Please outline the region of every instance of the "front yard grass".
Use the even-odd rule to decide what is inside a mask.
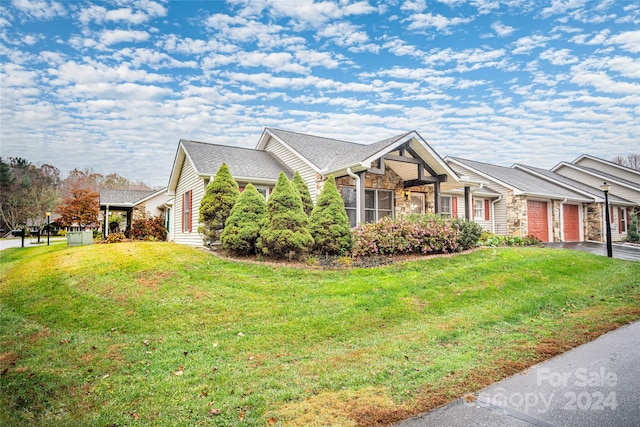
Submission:
[[[68,248],[60,245],[2,251],[0,267],[0,424],[5,426],[208,425],[386,425],[453,400],[640,317],[640,264],[571,251],[534,248],[487,249],[455,256],[403,262],[377,268],[325,271],[222,260],[207,252],[172,244],[138,242]]]

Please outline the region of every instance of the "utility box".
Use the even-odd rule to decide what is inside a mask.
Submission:
[[[67,244],[69,247],[74,246],[89,245],[93,243],[93,231],[83,231],[79,232],[67,232]]]

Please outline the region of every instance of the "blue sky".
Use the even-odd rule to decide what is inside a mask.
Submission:
[[[362,1],[262,0],[203,1],[103,1],[4,0],[0,3],[1,117],[1,156],[22,156],[37,164],[52,163],[65,174],[74,167],[121,175],[156,186],[166,185],[180,138],[254,148],[265,126],[367,143],[416,129],[441,156],[456,156],[508,166],[516,162],[548,168],[586,153],[607,159],[640,151],[640,4],[630,1],[541,1],[519,0]]]

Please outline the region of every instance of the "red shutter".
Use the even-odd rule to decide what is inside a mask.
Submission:
[[[245,187],[243,186],[239,186],[239,192],[242,193],[244,191]]]
[[[489,200],[485,199],[484,202],[484,209],[485,213],[484,214],[484,218],[485,220],[489,220],[490,219]]]
[[[451,211],[452,218],[457,218],[458,216],[458,210],[457,201],[457,197],[453,196],[452,195],[451,202]]]
[[[192,221],[193,217],[192,206],[193,205],[192,202],[193,195],[191,190],[188,192],[189,196],[189,208],[188,227],[188,231],[191,232],[192,232]]]
[[[182,232],[185,232],[185,224],[186,226],[185,217],[184,219],[186,212],[187,214],[186,203],[187,193],[183,193],[182,200],[182,222],[181,226]]]

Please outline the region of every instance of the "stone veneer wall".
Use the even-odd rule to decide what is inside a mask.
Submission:
[[[562,241],[562,237],[560,221],[561,211],[563,209],[562,205],[562,201],[556,200],[552,200],[552,210],[551,214],[552,216],[551,220],[552,230],[552,234],[553,242],[558,242]]]
[[[518,195],[514,195],[513,190],[507,190],[505,200],[507,208],[506,223],[507,228],[506,233],[508,236],[519,237],[526,237],[528,229],[527,208],[527,200],[526,196]]]
[[[604,240],[602,233],[603,226],[602,203],[590,203],[585,205],[584,217],[586,218],[585,223],[585,228],[584,232],[585,240],[597,241],[598,242],[603,242]]]
[[[394,213],[396,216],[410,212],[410,201],[404,199],[404,192],[403,179],[392,170],[386,167],[384,174],[379,174],[365,173],[364,180],[365,189],[376,189],[393,190],[395,202]],[[434,193],[433,186],[425,185],[427,186],[413,187],[409,191],[425,193],[426,212],[434,212]],[[335,179],[339,191],[344,187],[355,187],[355,179],[349,176],[343,176]],[[319,194],[325,181],[318,174],[317,179],[317,189]]]

